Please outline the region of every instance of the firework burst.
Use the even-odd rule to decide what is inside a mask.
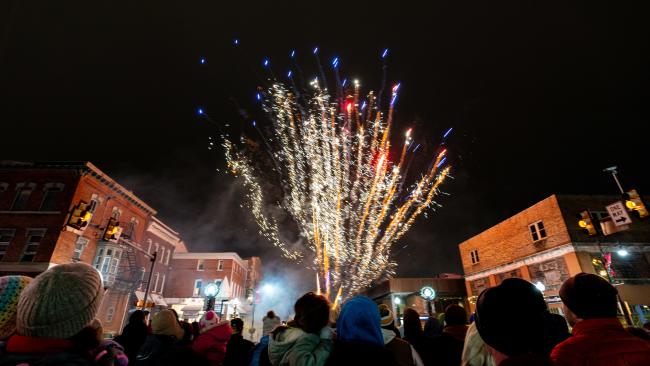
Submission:
[[[360,87],[357,81],[337,97],[333,97],[314,80],[309,93],[300,93],[280,83],[275,83],[258,95],[271,122],[265,143],[281,181],[283,196],[279,204],[295,222],[302,237],[306,251],[288,247],[281,238],[279,226],[274,217],[265,210],[262,173],[248,153],[228,139],[223,140],[228,165],[231,171],[242,178],[248,193],[248,205],[262,233],[290,259],[309,259],[318,271],[319,286],[329,298],[344,298],[367,287],[374,280],[394,273],[396,265],[391,259],[391,246],[404,235],[422,212],[433,205],[440,186],[448,175],[450,168],[444,166],[446,149],[438,150],[431,160],[429,167],[415,182],[405,185],[408,156],[418,149],[408,129],[396,149],[399,153],[396,159],[391,159],[391,134],[393,127],[393,108],[398,94],[399,84],[393,87],[388,110],[382,111],[373,92],[360,100]]]

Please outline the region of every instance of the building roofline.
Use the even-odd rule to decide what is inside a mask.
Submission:
[[[246,268],[248,267],[247,261],[243,260],[236,252],[189,252],[181,253],[173,252],[173,259],[233,259]]]
[[[152,215],[156,215],[157,211],[140,199],[131,191],[121,185],[93,164],[87,161],[46,161],[28,162],[20,161],[2,160],[0,163],[0,170],[15,170],[22,169],[26,170],[33,169],[43,169],[74,170],[79,171],[82,175],[89,174],[121,196],[131,203]]]

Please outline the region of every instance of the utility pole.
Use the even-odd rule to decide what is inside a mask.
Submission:
[[[610,172],[611,173],[613,178],[617,185],[621,194],[625,194],[625,192],[623,189],[617,176],[617,166],[611,166],[613,167],[606,168],[602,171],[606,172]]]
[[[625,319],[629,326],[633,325],[632,319],[625,302],[622,299],[620,295],[617,290],[617,297],[620,307]],[[603,172],[610,172],[621,194],[624,196],[625,192],[617,176],[617,166],[613,166],[604,169]],[[610,274],[611,260],[606,269],[607,275],[609,281],[613,286],[613,281]],[[600,240],[598,240],[598,244],[601,254],[604,260],[604,252],[601,245]]]
[[[147,301],[149,294],[150,287],[151,281],[152,276],[156,261],[157,255],[157,251],[155,251],[151,257],[151,265],[150,272],[148,278],[147,285],[145,291],[144,300],[142,308],[142,310],[145,310],[147,305]]]

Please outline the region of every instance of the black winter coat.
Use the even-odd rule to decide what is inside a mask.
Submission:
[[[398,365],[390,352],[385,347],[372,345],[364,343],[341,342],[337,340],[334,343],[332,351],[327,361],[326,366],[353,365],[391,366],[396,366]]]

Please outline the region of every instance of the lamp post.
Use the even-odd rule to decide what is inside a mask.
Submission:
[[[204,293],[206,297],[207,301],[206,300],[205,311],[208,312],[206,311],[214,310],[215,300],[215,299],[217,295],[220,291],[221,283],[216,284],[212,282],[208,284],[207,284],[204,290]]]
[[[238,317],[237,308],[240,303],[239,299],[237,298],[234,299],[230,301],[232,302],[230,302],[234,307],[233,312],[231,316],[231,319]]]
[[[435,298],[436,294],[435,290],[431,287],[429,286],[425,286],[420,289],[420,295],[423,299],[427,301],[427,311],[429,316],[433,316],[433,310],[432,302]]]

